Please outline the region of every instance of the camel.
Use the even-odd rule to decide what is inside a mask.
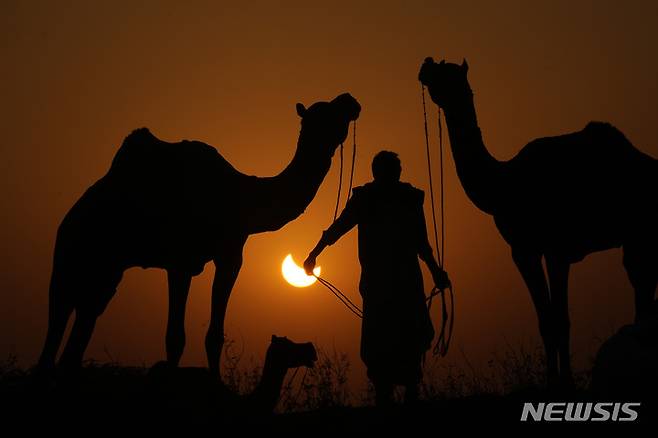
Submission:
[[[640,322],[623,326],[603,343],[597,353],[593,364],[591,385],[593,393],[603,398],[613,398],[620,399],[628,397],[650,400],[654,399],[658,386],[658,299],[652,305],[651,316],[644,317]]]
[[[635,148],[620,131],[607,123],[591,122],[581,131],[559,136],[536,139],[527,144],[515,157],[505,162],[498,161],[486,149],[478,126],[471,88],[467,79],[468,65],[465,59],[461,65],[444,62],[436,63],[428,57],[420,68],[419,81],[428,88],[432,101],[444,110],[452,151],[459,179],[467,195],[477,208],[493,216],[498,230],[511,249],[512,257],[528,288],[538,317],[539,329],[545,348],[548,385],[561,384],[571,386],[573,381],[570,362],[568,298],[568,277],[571,264],[581,261],[589,253],[623,246],[623,263],[635,292],[635,317],[638,321],[647,313],[653,299],[658,279],[658,234],[656,226],[658,218],[658,171],[657,160]],[[541,260],[546,262],[547,280]]]
[[[132,267],[165,269],[168,277],[169,308],[166,336],[166,359],[173,366],[178,366],[185,344],[184,315],[191,278],[201,273],[206,263],[212,260],[216,268],[212,289],[210,322],[205,341],[209,370],[219,376],[220,357],[224,341],[224,321],[229,297],[241,267],[243,247],[249,235],[277,230],[301,215],[312,200],[329,170],[335,149],[346,139],[350,123],[358,118],[361,105],[347,92],[329,102],[318,102],[307,108],[299,102],[295,107],[302,120],[296,152],[291,162],[280,174],[270,177],[249,176],[238,171],[211,146],[198,141],[166,142],[159,140],[146,128],[136,130],[126,138],[116,154],[107,174],[89,188],[65,216],[57,232],[49,294],[49,315],[48,330],[38,366],[39,370],[53,370],[68,319],[75,309],[75,323],[57,366],[65,370],[78,369],[97,320],[113,296],[125,270]]]
[[[267,350],[260,380],[252,392],[244,395],[238,395],[228,389],[214,376],[205,368],[192,367],[170,368],[167,362],[157,364],[149,372],[149,378],[156,390],[164,393],[164,400],[188,404],[190,400],[202,396],[209,405],[214,406],[221,405],[223,414],[243,415],[248,414],[263,415],[272,413],[278,402],[285,377],[289,369],[300,367],[313,367],[318,358],[315,348],[311,342],[301,343],[294,342],[285,337],[272,336],[270,345]]]

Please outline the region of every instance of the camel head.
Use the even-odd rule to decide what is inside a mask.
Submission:
[[[305,146],[314,150],[307,151],[322,156],[332,156],[337,146],[344,142],[347,137],[350,122],[357,120],[362,106],[348,92],[338,96],[330,102],[317,102],[307,108],[302,103],[297,103],[296,108],[298,114],[302,119],[302,127],[300,137],[300,146]]]
[[[436,63],[431,57],[427,57],[421,67],[418,77],[422,84],[427,87],[433,102],[443,108],[461,100],[467,95],[471,95],[472,93],[467,79],[468,65],[465,58],[461,65],[450,63],[443,61]]]
[[[265,362],[271,361],[276,366],[286,369],[300,367],[300,366],[313,367],[317,358],[317,354],[314,346],[311,342],[301,343],[297,343],[290,340],[286,337],[279,337],[272,334],[271,343],[266,354]]]

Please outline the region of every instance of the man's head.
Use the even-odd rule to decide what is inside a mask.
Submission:
[[[401,170],[401,163],[397,154],[390,151],[382,151],[376,154],[372,162],[372,171],[375,182],[396,182],[400,180]]]

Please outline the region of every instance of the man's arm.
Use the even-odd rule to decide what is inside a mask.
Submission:
[[[326,230],[322,234],[322,236],[305,261],[304,266],[307,275],[313,275],[313,270],[315,267],[316,259],[326,247],[332,245],[355,226],[358,222],[357,207],[356,202],[353,195],[348,201],[346,206],[334,223]]]

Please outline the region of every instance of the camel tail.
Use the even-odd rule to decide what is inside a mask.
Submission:
[[[47,334],[43,349],[41,353],[37,368],[42,372],[48,373],[54,371],[55,365],[56,357],[61,344],[68,321],[74,309],[73,303],[67,297],[69,294],[61,288],[63,285],[56,267],[55,266],[51,280],[49,295],[49,314]]]

